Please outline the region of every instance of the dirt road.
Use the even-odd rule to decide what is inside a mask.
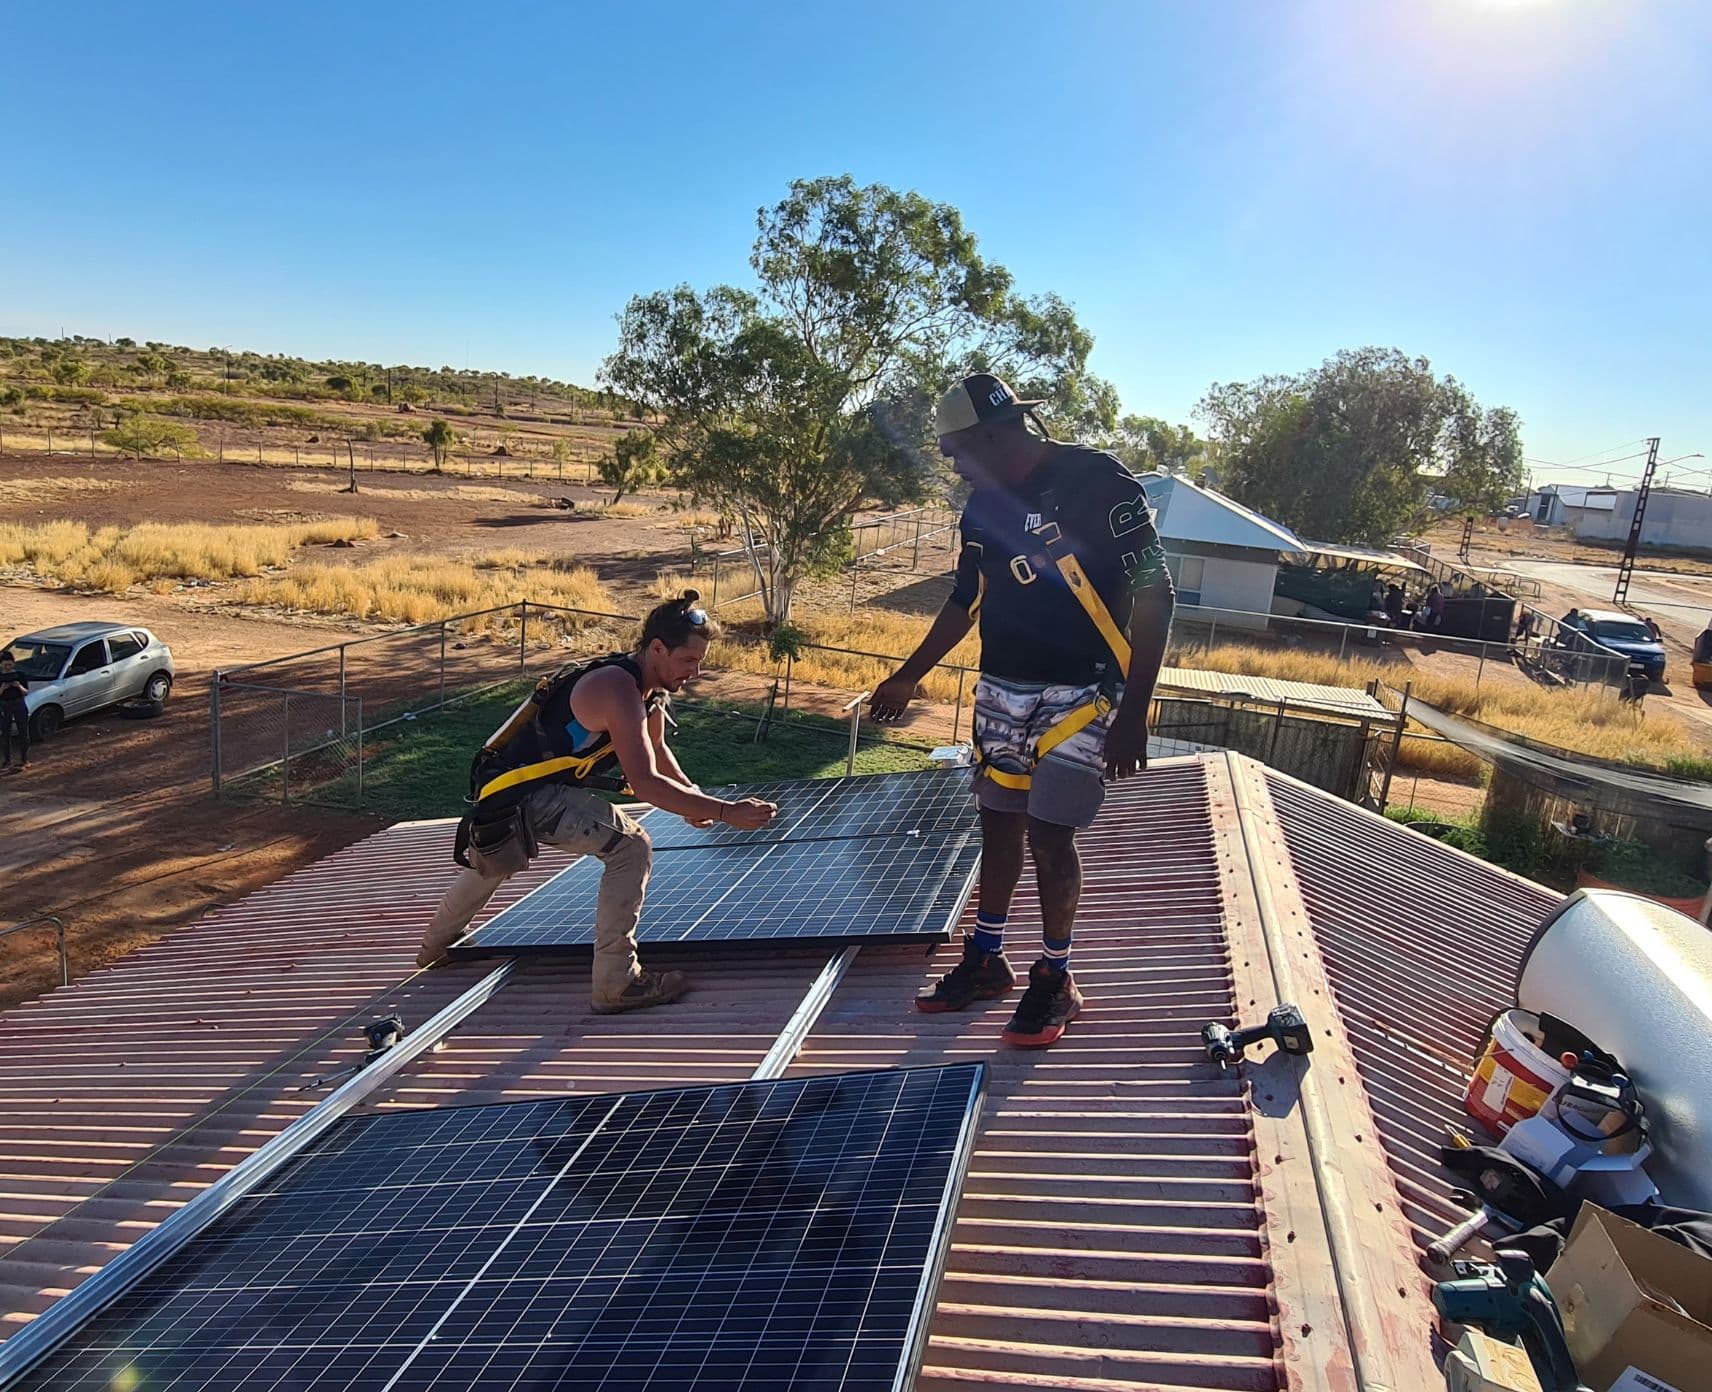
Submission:
[[[0,926],[42,914],[65,917],[73,978],[356,839],[378,824],[371,819],[214,801],[209,792],[208,674],[215,666],[298,650],[320,640],[315,629],[293,624],[190,611],[163,598],[116,600],[7,587],[0,590],[0,622],[7,637],[52,624],[92,618],[141,623],[157,630],[173,647],[180,676],[164,716],[140,721],[109,712],[73,722],[54,740],[35,748],[30,770],[0,781],[0,870],[7,888]],[[0,939],[0,1006],[27,998],[57,982],[58,966],[51,933],[43,929]]]
[[[1689,680],[1693,641],[1712,619],[1712,578],[1636,570],[1629,592],[1631,610],[1653,617],[1662,629],[1667,656],[1667,684],[1655,687],[1647,705],[1661,700],[1696,740],[1712,748],[1712,692],[1697,692]],[[1614,566],[1574,564],[1564,562],[1512,560],[1503,563],[1506,568],[1541,582],[1543,592],[1537,606],[1560,615],[1571,606],[1610,608],[1617,572]]]

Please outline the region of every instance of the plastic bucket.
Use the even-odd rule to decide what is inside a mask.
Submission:
[[[1556,1059],[1545,1053],[1534,1041],[1541,1037],[1538,1015],[1513,1008],[1498,1016],[1492,1027],[1491,1037],[1470,1078],[1465,1098],[1465,1111],[1500,1137],[1515,1123],[1538,1113],[1550,1095],[1569,1081],[1569,1074]]]

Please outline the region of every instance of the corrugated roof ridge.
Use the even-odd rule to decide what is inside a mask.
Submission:
[[[1409,1228],[1391,1171],[1375,1143],[1380,1132],[1359,1079],[1355,1057],[1268,788],[1264,764],[1229,752],[1222,757],[1234,818],[1228,864],[1243,860],[1255,913],[1233,915],[1232,952],[1245,959],[1237,981],[1248,988],[1243,1014],[1257,1020],[1282,999],[1298,1004],[1314,1033],[1315,1052],[1309,1061],[1269,1053],[1270,1077],[1251,1076],[1258,1139],[1264,1138],[1263,1118],[1280,1113],[1278,1166],[1287,1166],[1294,1155],[1308,1160],[1314,1191],[1310,1205],[1299,1178],[1262,1167],[1263,1182],[1282,1180],[1279,1190],[1268,1189],[1265,1209],[1275,1233],[1281,1216],[1316,1209],[1327,1246],[1352,1366],[1321,1365],[1328,1385],[1338,1386],[1353,1373],[1353,1385],[1383,1387],[1389,1392],[1434,1392],[1443,1382],[1431,1353],[1431,1324],[1423,1274],[1407,1257]],[[1293,1248],[1305,1238],[1320,1244],[1299,1218],[1284,1240]],[[1309,788],[1304,795],[1331,801],[1331,795]],[[1281,1310],[1281,1322],[1288,1330],[1294,1318]],[[1219,775],[1209,774],[1210,786],[1219,789]]]

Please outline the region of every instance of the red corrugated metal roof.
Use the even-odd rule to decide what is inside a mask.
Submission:
[[[1393,1172],[1416,1224],[1423,1223],[1423,1136],[1461,1112],[1448,1069],[1545,900],[1543,892],[1482,868],[1238,758],[1219,755],[1166,763],[1113,791],[1111,808],[1083,841],[1086,885],[1075,962],[1090,1008],[1058,1047],[1038,1054],[999,1048],[1008,1003],[953,1016],[921,1016],[910,1003],[916,987],[946,966],[917,948],[864,947],[794,1067],[801,1072],[987,1057],[994,1072],[921,1385],[1102,1388],[1359,1387],[1362,1369],[1385,1365],[1395,1388],[1431,1386],[1429,1319],[1418,1280],[1398,1279],[1377,1310],[1354,1288],[1393,1280],[1408,1247]],[[481,962],[441,969],[394,990],[448,874],[450,823],[416,823],[386,831],[74,986],[0,1018],[0,1150],[5,1156],[0,1305],[16,1325],[290,1120],[308,1101],[287,1088],[356,1056],[355,1026],[397,1004],[415,1024],[482,975]],[[699,988],[677,1007],[625,1018],[589,1015],[585,965],[532,960],[442,1048],[392,1079],[375,1105],[412,1106],[746,1078],[828,954],[810,951],[687,962]],[[1305,943],[1297,979],[1322,996],[1301,1002],[1327,1037],[1307,1077],[1268,1065],[1240,1080],[1209,1069],[1197,1033],[1209,1018],[1259,1018],[1275,998],[1265,961],[1291,931]],[[1445,902],[1428,941],[1480,986],[1442,1013],[1456,1024],[1399,1034],[1401,1015],[1426,1010],[1434,993],[1428,971],[1404,972],[1407,921],[1389,910],[1391,879],[1414,876]],[[1350,1172],[1329,1190],[1315,1163],[1313,1116],[1363,1126],[1366,1080],[1386,1150],[1348,1156]],[[1037,926],[1027,882],[1012,912],[1017,958],[1026,963]],[[1349,1274],[1348,1224],[1383,1253],[1375,1269]],[[495,910],[559,868],[548,858],[509,886]],[[1326,1193],[1371,1212],[1327,1216]],[[1480,930],[1455,942],[1456,906]],[[1477,916],[1461,896],[1486,896]]]
[[[1449,1123],[1466,1125],[1461,1102],[1469,1070],[1493,1016],[1514,1003],[1515,973],[1533,928],[1561,898],[1545,888],[1269,770],[1266,778],[1315,932],[1397,1186],[1421,1248],[1466,1215],[1448,1199],[1451,1186],[1437,1159]]]

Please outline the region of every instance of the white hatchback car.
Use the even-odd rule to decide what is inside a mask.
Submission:
[[[170,649],[145,628],[119,624],[80,621],[18,637],[6,645],[28,683],[27,706],[31,714],[31,737],[43,740],[53,737],[64,721],[115,705],[135,703],[139,709],[159,713],[170,693],[176,671]]]

